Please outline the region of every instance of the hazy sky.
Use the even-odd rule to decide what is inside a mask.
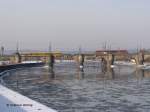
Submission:
[[[51,42],[54,50],[70,50],[77,49],[81,45],[83,49],[88,50],[92,50],[101,49],[102,45],[105,41],[114,49],[122,48],[123,49],[136,48],[137,46],[141,46],[146,48],[150,48],[150,0],[0,0],[0,45],[4,46],[8,49],[16,49],[16,43],[19,42],[20,49],[38,49],[47,50],[49,42]]]

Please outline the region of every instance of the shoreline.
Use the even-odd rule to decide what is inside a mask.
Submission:
[[[0,111],[3,112],[11,112],[9,111],[18,112],[57,112],[56,110],[52,109],[51,108],[44,105],[25,96],[20,94],[21,93],[19,93],[7,88],[0,83]],[[26,64],[21,64],[7,65],[3,66],[3,68],[1,68],[2,66],[0,66],[0,73],[0,77],[3,77],[5,74],[5,72],[22,68],[31,67],[35,67],[43,65],[42,63],[24,63]]]

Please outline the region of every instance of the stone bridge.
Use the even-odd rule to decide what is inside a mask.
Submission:
[[[126,50],[122,50],[116,51],[117,50],[113,50],[111,51],[96,51],[96,53],[88,54],[84,54],[84,59],[87,60],[101,60],[103,57],[107,62],[108,63],[110,64],[108,65],[113,65],[114,61],[130,61],[131,59],[135,60],[136,63],[139,64],[139,65],[144,63],[145,62],[150,62],[150,53],[146,52],[141,52],[134,54],[129,54]],[[44,62],[48,62],[50,53],[16,53],[15,55],[11,56],[11,60],[15,61],[16,63],[20,63],[22,61],[39,60]],[[60,59],[69,60],[76,60],[77,62],[78,58],[78,55],[64,54],[63,54],[60,52],[55,52],[51,53],[55,56],[55,59],[59,59],[62,60]]]

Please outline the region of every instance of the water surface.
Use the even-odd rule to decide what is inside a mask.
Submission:
[[[78,69],[76,63],[69,63],[62,63],[56,64],[54,70],[51,70],[46,67],[31,68],[21,69],[14,71],[8,72],[6,76],[3,79],[3,84],[8,87],[32,99],[40,102],[48,106],[61,112],[150,112],[150,70],[138,70],[134,67],[130,66],[123,66],[117,67],[112,70],[105,73],[105,74],[101,72],[100,63],[86,63],[84,71]]]

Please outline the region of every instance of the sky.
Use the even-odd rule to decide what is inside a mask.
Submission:
[[[105,42],[110,49],[133,49],[138,47],[141,48],[150,48],[150,0],[0,0],[0,46],[4,46],[6,50],[7,49],[11,50],[16,49],[16,44],[19,43],[19,49],[42,50],[47,50],[50,42],[52,45],[52,49],[55,50],[66,50],[64,51],[77,50],[81,46],[83,50],[97,50],[102,48]]]

